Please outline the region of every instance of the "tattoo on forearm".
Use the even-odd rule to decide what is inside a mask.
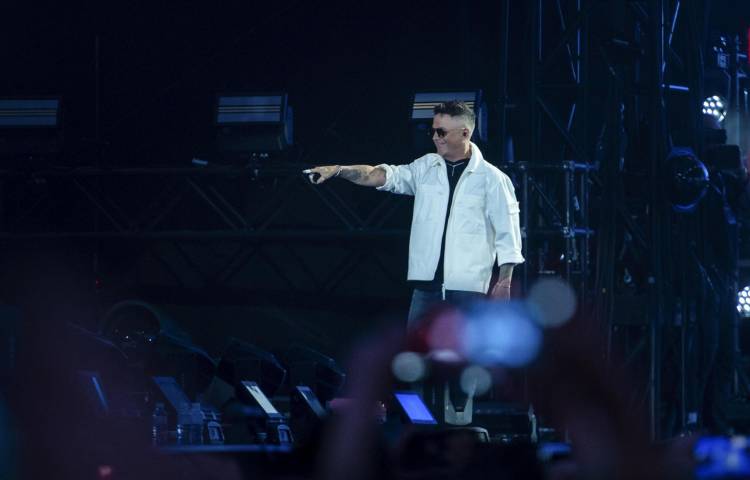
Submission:
[[[341,177],[352,182],[357,182],[362,180],[367,177],[362,171],[353,167],[348,167],[341,171]]]

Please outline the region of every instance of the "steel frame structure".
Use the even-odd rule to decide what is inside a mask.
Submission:
[[[590,174],[594,169],[588,150],[588,123],[589,110],[587,6],[583,0],[576,0],[572,2],[535,0],[531,5],[530,77],[528,102],[530,123],[528,161],[506,167],[516,173],[521,192],[522,210],[522,230],[525,237],[524,254],[527,260],[523,270],[523,288],[526,292],[535,276],[554,272],[566,279],[578,291],[581,304],[586,302],[590,272],[590,239],[593,234],[589,219],[589,194]],[[559,36],[554,37],[546,27],[551,23],[559,25]]]
[[[265,164],[241,167],[187,168],[85,168],[0,171],[3,198],[0,213],[0,241],[9,247],[31,241],[57,242],[71,240],[88,242],[92,252],[107,244],[134,243],[139,245],[135,257],[146,255],[162,267],[162,274],[172,279],[166,284],[179,288],[235,291],[234,299],[257,297],[250,294],[254,286],[260,291],[273,291],[272,285],[297,295],[307,293],[342,299],[354,296],[365,298],[393,298],[397,290],[371,289],[352,278],[383,277],[385,285],[403,284],[399,267],[403,262],[389,258],[402,252],[408,233],[401,218],[409,211],[408,200],[400,196],[350,190],[342,185],[313,186],[300,172],[306,166]],[[395,244],[395,248],[372,248],[375,241],[389,246]],[[343,247],[332,253],[331,245]]]
[[[533,0],[530,18],[531,78],[529,92],[530,132],[528,162],[507,167],[522,172],[516,179],[521,188],[528,265],[524,274],[525,288],[536,274],[544,274],[543,262],[534,260],[534,252],[543,250],[545,234],[564,238],[563,257],[567,262],[551,270],[564,277],[579,291],[582,311],[590,312],[607,337],[606,356],[617,350],[644,381],[631,398],[634,405],[648,411],[653,439],[671,434],[665,418],[679,418],[677,429],[685,427],[687,413],[686,372],[686,345],[689,340],[689,320],[696,315],[684,302],[676,309],[677,298],[688,298],[684,283],[672,279],[685,277],[684,266],[676,263],[669,253],[674,239],[670,226],[675,222],[664,187],[663,166],[673,136],[668,117],[672,82],[683,81],[689,84],[675,88],[688,96],[693,146],[699,152],[700,56],[694,23],[679,16],[686,11],[694,13],[701,1],[661,0],[642,2],[579,0]],[[647,180],[647,193],[636,203],[623,195],[622,165],[626,143],[649,145],[637,167]],[[615,266],[624,250],[637,250],[646,273],[641,295],[618,291]],[[612,23],[610,37],[592,36],[592,17],[606,8]],[[596,116],[591,108],[594,94],[605,98],[602,132],[589,131]],[[607,85],[592,86],[594,53],[602,66]],[[677,47],[679,26],[688,31],[683,53]],[[590,196],[596,199],[596,232],[591,227]],[[589,239],[596,239],[596,261],[591,265]],[[559,24],[559,35],[552,38],[551,24]],[[641,130],[644,117],[648,120],[648,133]],[[687,79],[678,79],[680,70],[687,71]],[[508,84],[501,78],[501,94]]]
[[[689,368],[689,347],[697,342],[696,327],[702,316],[715,314],[701,311],[702,293],[690,278],[707,279],[701,259],[690,245],[706,235],[694,225],[697,219],[685,218],[671,209],[668,193],[663,187],[667,154],[679,132],[694,151],[702,152],[701,116],[700,112],[703,96],[702,40],[697,21],[703,10],[701,0],[660,0],[648,4],[649,46],[650,50],[648,112],[653,125],[649,156],[650,224],[651,272],[649,334],[650,369],[649,373],[651,428],[653,438],[664,438],[686,430],[698,407],[690,397],[688,383],[697,381]],[[674,112],[680,110],[679,102],[688,106],[680,111],[687,112],[688,121],[680,127],[675,124]],[[670,94],[678,82],[685,83],[678,87],[685,93],[681,99]]]
[[[661,172],[669,140],[666,97],[674,64],[682,63],[672,43],[685,4],[694,9],[699,0],[533,0],[530,4],[529,40],[530,80],[528,94],[529,132],[527,161],[511,163],[501,147],[499,165],[513,176],[521,192],[525,264],[522,271],[524,292],[537,275],[553,272],[566,278],[578,292],[583,313],[591,311],[610,342],[602,348],[608,353],[618,337],[626,337],[625,360],[646,370],[644,385],[634,395],[634,401],[648,406],[653,438],[662,438],[665,413],[664,376],[679,378],[677,402],[681,426],[685,421],[687,319],[694,315],[685,302],[676,310],[675,297],[687,298],[685,283],[674,284],[675,268],[669,254],[673,217],[666,202]],[[298,295],[307,292],[310,305],[318,296],[394,298],[384,291],[373,296],[365,283],[350,281],[353,277],[367,279],[375,270],[395,286],[404,280],[392,267],[404,264],[396,249],[382,248],[382,243],[394,240],[405,246],[408,205],[405,197],[361,191],[354,195],[344,184],[313,187],[300,172],[306,165],[259,163],[243,167],[177,168],[92,168],[0,170],[0,241],[9,246],[37,240],[58,241],[69,239],[90,241],[92,251],[116,242],[139,242],[137,248],[157,261],[176,288],[230,290],[238,299],[272,275],[276,285]],[[608,45],[592,44],[592,12],[610,5],[631,10],[642,28],[633,63],[646,59],[641,78],[625,79],[626,72],[609,62],[609,102],[605,111],[606,141],[600,153],[592,140],[592,53],[606,54]],[[651,120],[647,156],[642,165],[648,183],[647,214],[641,217],[618,195],[621,140],[618,136],[623,127],[634,137],[641,112]],[[600,268],[616,262],[620,229],[645,255],[647,274],[643,310],[628,316],[616,312],[623,302],[615,294],[614,271]],[[498,139],[504,143],[508,137],[509,72],[511,0],[503,0]],[[599,194],[601,220],[594,233],[591,216],[593,191]],[[205,247],[219,245],[223,253],[217,261],[205,262]],[[687,86],[691,103],[702,94],[699,80]],[[633,97],[634,112],[624,119],[620,108]],[[591,241],[597,241],[597,265],[592,266]],[[329,260],[333,243],[339,242],[335,260]],[[312,267],[308,258],[325,258]],[[312,211],[325,213],[311,222]],[[626,90],[631,79],[637,87]],[[683,321],[675,324],[677,310]],[[280,256],[292,260],[281,265]],[[378,248],[370,248],[372,242],[381,242]],[[67,198],[64,206],[55,199]]]

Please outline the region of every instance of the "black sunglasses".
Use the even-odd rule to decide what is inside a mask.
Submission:
[[[436,129],[432,127],[428,129],[428,134],[431,139],[435,134],[437,134],[439,138],[443,138],[449,133],[452,131],[457,130],[461,130],[464,128],[463,127],[455,129],[450,130],[446,130],[442,128],[438,128]]]

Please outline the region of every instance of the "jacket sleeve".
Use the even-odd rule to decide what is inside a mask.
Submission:
[[[494,231],[494,241],[498,265],[509,264],[519,264],[525,262],[522,253],[522,242],[519,215],[520,211],[513,185],[509,178],[503,175],[493,185],[489,186],[487,202],[487,214]]]
[[[384,185],[376,189],[399,194],[411,195],[415,195],[420,170],[419,163],[425,157],[422,157],[409,164],[403,165],[395,165],[381,164],[376,166],[376,168],[381,168],[385,171],[386,181]]]

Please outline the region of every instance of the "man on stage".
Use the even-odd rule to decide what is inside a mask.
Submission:
[[[320,184],[332,178],[340,177],[359,185],[375,187],[379,190],[415,196],[409,248],[408,280],[414,288],[408,319],[408,329],[414,328],[427,311],[442,301],[459,308],[488,294],[493,299],[506,300],[510,298],[511,279],[514,266],[523,262],[519,221],[519,206],[510,178],[485,160],[477,146],[470,141],[475,125],[475,115],[464,102],[452,101],[436,105],[430,134],[438,152],[423,156],[406,165],[381,165],[321,166],[304,171],[314,183]],[[494,259],[499,265],[498,281],[489,289]]]

